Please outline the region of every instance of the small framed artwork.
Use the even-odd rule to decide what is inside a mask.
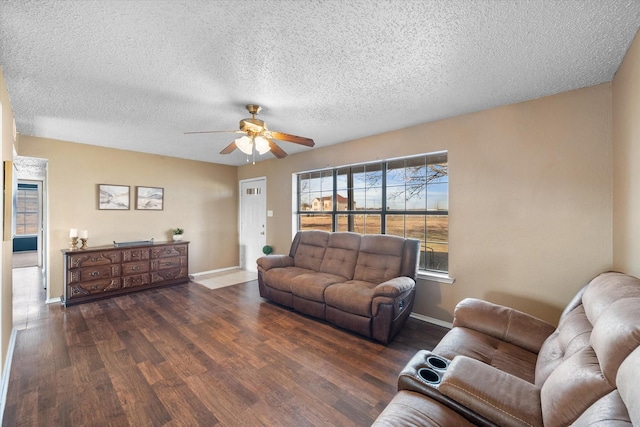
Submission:
[[[98,184],[98,209],[103,210],[130,210],[130,186],[103,184]]]
[[[163,210],[163,203],[164,189],[157,187],[149,187],[138,186],[136,189],[136,209],[141,210]]]

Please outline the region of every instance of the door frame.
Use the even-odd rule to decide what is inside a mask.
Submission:
[[[266,212],[267,188],[267,179],[265,175],[260,177],[248,178],[247,179],[239,180],[238,195],[239,195],[238,200],[239,205],[238,212],[238,247],[239,265],[242,269],[242,245],[243,241],[242,228],[243,208],[242,201],[243,199],[242,194],[242,190],[243,184],[250,182],[262,182],[264,186],[264,208],[265,216],[264,220],[265,228],[264,232],[265,234],[265,243],[266,241],[267,232],[266,221],[267,217]],[[258,248],[257,252],[261,253],[261,248]]]
[[[32,157],[28,156],[15,156],[22,158],[35,160],[41,164],[43,168],[43,176],[33,177],[35,176],[18,177],[19,180],[25,182],[39,182],[40,196],[40,219],[39,253],[39,266],[41,269],[43,286],[46,290],[45,297],[46,304],[59,302],[60,298],[56,297],[52,298],[50,286],[48,286],[50,282],[50,259],[49,246],[50,238],[49,215],[48,177],[49,165],[49,160],[45,158]],[[14,217],[16,213],[12,212]]]

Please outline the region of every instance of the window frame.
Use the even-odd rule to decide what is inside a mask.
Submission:
[[[303,229],[319,229],[333,232],[338,231],[352,231],[361,234],[385,234],[400,235],[396,233],[388,233],[387,227],[389,218],[393,216],[404,216],[403,237],[408,237],[406,221],[407,216],[420,216],[424,218],[424,233],[420,239],[425,256],[424,265],[420,266],[419,277],[446,283],[453,283],[453,279],[449,278],[449,257],[450,253],[449,242],[449,175],[448,170],[449,156],[447,150],[402,157],[314,170],[294,174],[294,232]],[[390,164],[404,162],[404,173],[416,159],[423,159],[424,169],[424,178],[418,185],[424,185],[424,209],[407,208],[407,200],[405,195],[404,209],[390,208],[387,197],[389,188],[387,180]],[[428,179],[430,166],[437,164],[446,164],[446,173],[440,177],[439,185],[446,184],[445,210],[436,205],[436,209],[429,209]],[[327,204],[323,203],[323,210],[313,210],[313,194],[322,194],[320,201],[324,203],[326,182],[320,189],[313,189],[311,179],[315,177],[327,177],[330,171],[332,179],[331,209],[326,209]],[[425,249],[430,244],[446,244],[446,269],[428,268]],[[427,222],[429,217],[446,216],[446,240],[430,241]],[[356,187],[354,175],[361,173],[366,177],[368,171],[380,171],[378,187],[367,186],[367,179],[363,180],[364,188]],[[306,217],[317,217],[321,227],[303,228],[302,220]],[[379,215],[379,228],[368,230],[366,220],[371,215]],[[367,190],[371,190],[370,196],[379,191],[378,200],[373,202],[375,209],[370,209],[367,203]],[[347,209],[339,209],[345,205],[338,197],[340,191],[346,191]],[[356,216],[363,217],[363,228],[355,231]],[[308,188],[301,189],[304,179],[308,179]],[[364,206],[359,205],[358,199],[364,198]],[[342,226],[345,222],[343,216],[347,216],[346,227]],[[346,188],[344,188],[344,178],[346,174]],[[328,216],[331,224],[326,224]],[[375,176],[370,182],[376,182]],[[306,211],[301,208],[307,206]],[[375,207],[378,202],[380,207]],[[357,191],[360,197],[356,196]]]

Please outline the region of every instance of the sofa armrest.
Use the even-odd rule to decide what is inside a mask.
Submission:
[[[442,394],[452,399],[481,416],[501,426],[528,426],[532,427],[543,426],[540,393],[540,388],[529,382],[474,359],[464,356],[456,356],[452,361],[443,376],[439,389]]]
[[[405,293],[415,287],[415,281],[408,277],[403,276],[394,278],[379,284],[373,289],[373,297],[383,296],[384,297],[394,298],[404,294]]]
[[[464,327],[478,331],[493,337],[515,345],[537,354],[546,338],[554,332],[556,328],[552,325],[540,319],[517,310],[478,299],[467,298],[458,303],[454,311],[454,319],[453,326]]]
[[[258,268],[264,271],[268,270],[272,268],[294,266],[294,260],[291,256],[285,255],[270,255],[268,256],[264,256],[257,259]]]

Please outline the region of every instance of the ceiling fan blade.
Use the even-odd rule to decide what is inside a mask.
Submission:
[[[270,150],[274,156],[280,159],[286,157],[287,153],[276,144],[273,140],[269,139],[267,139],[269,143],[271,150]]]
[[[223,149],[220,153],[221,154],[228,154],[235,150],[237,147],[235,141],[233,141],[233,142]]]
[[[214,133],[240,133],[244,134],[246,133],[240,130],[213,130],[211,131],[199,131],[185,132],[184,134],[195,134]]]
[[[303,145],[310,147],[313,147],[315,144],[313,140],[308,138],[293,135],[275,131],[269,131],[271,138],[279,140],[291,142]]]

